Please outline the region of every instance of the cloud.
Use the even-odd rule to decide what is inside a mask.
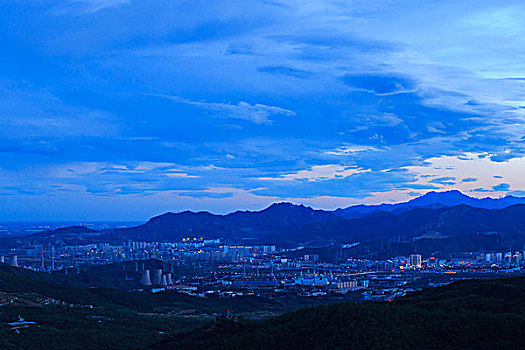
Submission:
[[[441,178],[436,178],[429,181],[431,183],[436,183],[438,184],[451,186],[455,185],[455,177],[439,177]]]
[[[268,36],[267,38],[279,43],[283,43],[291,45],[297,49],[295,58],[300,58],[306,60],[326,60],[330,61],[336,58],[333,54],[337,53],[346,55],[359,53],[374,54],[389,54],[401,51],[401,45],[395,42],[380,40],[372,40],[360,37],[351,33],[339,33],[330,29],[320,29],[315,32],[309,31],[305,31],[301,34],[277,34]]]
[[[347,74],[342,77],[342,81],[347,85],[351,87],[373,93],[379,95],[385,95],[401,93],[412,91],[417,87],[416,82],[411,78],[394,73],[360,73],[358,74]]]
[[[411,173],[420,174],[416,183],[420,184],[435,183],[439,183],[444,186],[443,189],[456,189],[466,192],[505,192],[510,190],[510,187],[515,188],[521,188],[525,187],[525,182],[521,179],[520,175],[525,169],[525,157],[512,159],[505,162],[496,162],[492,161],[489,153],[484,157],[480,157],[480,154],[471,153],[460,156],[446,156],[430,159],[420,166],[410,166],[405,168]],[[502,174],[500,176],[506,179],[507,183],[501,183],[500,178],[495,178],[493,174]],[[462,181],[455,183],[445,183],[458,178],[462,178]],[[431,178],[424,175],[433,173],[435,175]]]
[[[232,192],[214,192],[210,190],[207,190],[203,191],[196,191],[178,192],[177,195],[179,196],[195,198],[210,198],[219,199],[226,198],[230,198],[235,194]]]
[[[4,80],[0,80],[0,128],[0,144],[1,138],[12,139],[37,139],[43,147],[44,139],[69,137],[92,136],[104,134],[110,137],[118,135],[119,126],[114,115],[106,111],[87,107],[81,104],[70,104],[55,95],[48,88],[40,88],[24,82],[16,82]]]
[[[479,180],[476,178],[465,178],[460,181],[465,182],[475,182]]]
[[[501,183],[499,184],[494,186],[491,188],[495,191],[509,191],[510,189],[510,184],[505,183]]]
[[[282,8],[288,8],[292,7],[289,3],[285,1],[271,0],[256,0],[267,5]]]
[[[473,31],[480,31],[492,33],[497,33],[506,36],[511,36],[519,35],[524,27],[521,18],[516,14],[524,10],[523,6],[517,5],[511,5],[498,8],[496,7],[478,10],[467,16],[463,22],[464,27]]]
[[[243,42],[232,42],[231,44],[230,42],[226,51],[226,55],[253,55],[254,53],[253,49],[254,50],[253,46],[249,43]]]
[[[131,0],[68,0],[54,6],[51,10],[51,13],[55,15],[64,15],[68,14],[81,15],[92,14],[100,11],[104,9],[114,7],[131,3]]]
[[[273,106],[269,106],[262,104],[252,104],[242,101],[236,104],[226,103],[215,103],[199,101],[194,101],[175,96],[161,96],[167,98],[168,98],[179,103],[195,106],[216,112],[222,117],[243,119],[251,121],[258,124],[271,124],[270,116],[279,115],[290,117],[296,115],[295,112],[279,107]]]
[[[515,196],[518,197],[525,197],[525,190],[514,190],[516,191],[512,191],[507,194],[509,195]]]
[[[475,192],[479,192],[484,193],[491,192],[493,191],[482,188],[477,188],[470,191]]]
[[[324,152],[326,153],[324,154],[342,156],[346,156],[359,153],[376,150],[376,148],[369,146],[349,145],[346,145],[338,147],[336,149]]]
[[[369,169],[362,169],[355,167],[346,167],[339,165],[316,165],[307,170],[301,170],[294,173],[281,175],[276,177],[260,177],[259,180],[270,181],[300,181],[317,182],[335,179],[341,179],[352,175],[370,171]]]
[[[311,74],[309,72],[285,66],[262,66],[264,67],[259,67],[256,69],[260,72],[265,73],[276,74],[280,74],[296,78],[303,79],[308,78]]]
[[[1,3],[4,62],[0,72],[13,81],[0,83],[0,150],[2,185],[10,200],[0,200],[1,207],[45,216],[35,207],[23,211],[32,195],[28,192],[11,208],[17,189],[61,198],[45,202],[45,207],[61,208],[64,215],[70,208],[60,203],[79,203],[78,213],[117,213],[117,203],[149,212],[153,198],[163,205],[152,205],[155,210],[178,208],[221,208],[218,202],[228,203],[228,208],[242,208],[287,199],[328,206],[408,199],[411,193],[435,189],[458,189],[481,197],[480,188],[500,196],[498,175],[513,189],[525,189],[522,175],[525,171],[525,89],[522,39],[525,31],[518,18],[523,6],[469,0],[438,6],[427,0],[399,5],[398,1],[328,1],[268,0],[249,2],[239,0],[211,1],[136,1],[55,1],[51,11],[48,2]],[[210,198],[218,187],[233,195],[227,198]],[[117,199],[128,195],[138,199],[132,203]]]

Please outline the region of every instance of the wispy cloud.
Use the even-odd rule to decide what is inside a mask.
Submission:
[[[339,165],[316,165],[307,170],[301,170],[294,173],[281,175],[274,177],[260,177],[259,180],[272,181],[299,181],[318,182],[335,179],[343,179],[349,176],[370,171],[370,169],[362,169],[355,167],[346,167]]]
[[[114,7],[131,3],[131,0],[68,0],[62,2],[55,6],[51,9],[51,13],[55,15],[63,15],[68,14],[81,15],[92,14],[100,11],[104,9]]]
[[[368,203],[406,199],[429,190],[459,189],[474,195],[502,195],[524,191],[525,155],[525,85],[523,5],[517,1],[496,2],[468,0],[462,2],[421,0],[416,3],[393,0],[320,1],[314,0],[207,1],[203,0],[179,1],[81,0],[44,1],[0,2],[3,52],[8,63],[0,67],[0,73],[16,83],[0,82],[0,161],[3,192],[11,195],[9,201],[0,197],[0,207],[12,210],[8,215],[25,212],[29,195],[56,196],[63,200],[40,201],[45,204],[79,203],[87,213],[116,212],[119,207],[142,209],[152,204],[151,209],[221,208],[220,200],[234,208],[262,206],[273,200],[291,200],[331,207],[364,201]],[[133,195],[138,204],[118,199]],[[12,205],[18,191],[21,200]],[[64,205],[61,214],[71,209]]]
[[[0,81],[0,131],[0,138],[17,139],[39,139],[52,137],[56,140],[60,138],[69,137],[92,136],[104,134],[108,136],[118,136],[118,126],[114,116],[109,112],[76,104],[69,104],[53,94],[50,89],[39,88],[23,82],[19,83],[10,81]]]
[[[387,95],[408,92],[415,91],[417,85],[415,81],[408,77],[393,73],[355,73],[353,74],[347,74],[341,79],[344,83],[351,87],[379,95]]]
[[[222,117],[242,119],[248,120],[258,124],[269,124],[273,121],[268,117],[275,115],[294,116],[297,114],[290,110],[279,107],[260,104],[251,104],[247,102],[241,101],[236,104],[228,103],[219,103],[200,101],[195,101],[175,96],[161,96],[172,100],[176,102],[195,106],[212,111],[217,112],[217,115]]]

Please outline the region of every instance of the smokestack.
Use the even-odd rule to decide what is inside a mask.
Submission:
[[[170,274],[169,272],[166,276],[166,281],[168,285],[173,285],[172,276],[171,272]]]
[[[142,278],[140,282],[142,285],[146,285],[147,286],[152,285],[150,277],[150,270],[143,270],[142,273]]]
[[[155,269],[154,272],[154,277],[153,284],[156,285],[160,285],[162,281],[162,269]]]
[[[138,272],[139,271],[138,267],[138,263],[139,262],[135,261],[135,271]]]
[[[162,275],[162,277],[160,285],[162,286],[166,286],[167,284],[167,280],[166,275]]]
[[[18,259],[17,255],[13,255],[10,260],[9,265],[10,266],[14,267],[18,267]]]

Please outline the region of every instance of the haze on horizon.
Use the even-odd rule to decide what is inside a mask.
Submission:
[[[268,0],[240,1],[36,0],[16,1],[0,0],[0,27],[3,35],[0,76],[0,221],[141,220],[166,211],[205,210],[216,213],[263,208],[274,202],[289,201],[327,210],[357,204],[374,204],[405,201],[430,191],[459,190],[473,197],[525,196],[525,21],[522,15],[525,5],[518,1],[370,1]]]

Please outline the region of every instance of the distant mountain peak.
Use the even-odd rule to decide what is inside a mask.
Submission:
[[[454,189],[455,190],[439,191],[430,191],[420,197],[424,197],[443,196],[467,197],[471,198],[467,195],[458,190]]]
[[[294,208],[298,207],[309,208],[301,204],[296,204],[289,202],[279,202],[271,204],[269,207],[268,207],[265,209],[276,208]]]
[[[439,192],[435,191],[431,191],[419,197],[412,199],[406,203],[428,202],[427,201],[431,204],[447,204],[447,202],[457,202],[458,205],[466,201],[476,200],[476,199],[468,196],[458,190],[451,190],[447,191],[443,191]]]
[[[525,204],[525,198],[521,197],[508,196],[500,198],[495,198],[487,197],[481,199],[469,196],[458,190],[450,190],[446,191],[431,191],[421,196],[402,203],[373,205],[359,205],[353,206],[343,209],[339,209],[334,213],[346,218],[354,218],[361,217],[376,213],[380,211],[387,211],[395,214],[399,214],[411,209],[418,208],[432,208],[451,207],[461,205],[465,205],[477,208],[490,209],[502,209],[517,204]]]

